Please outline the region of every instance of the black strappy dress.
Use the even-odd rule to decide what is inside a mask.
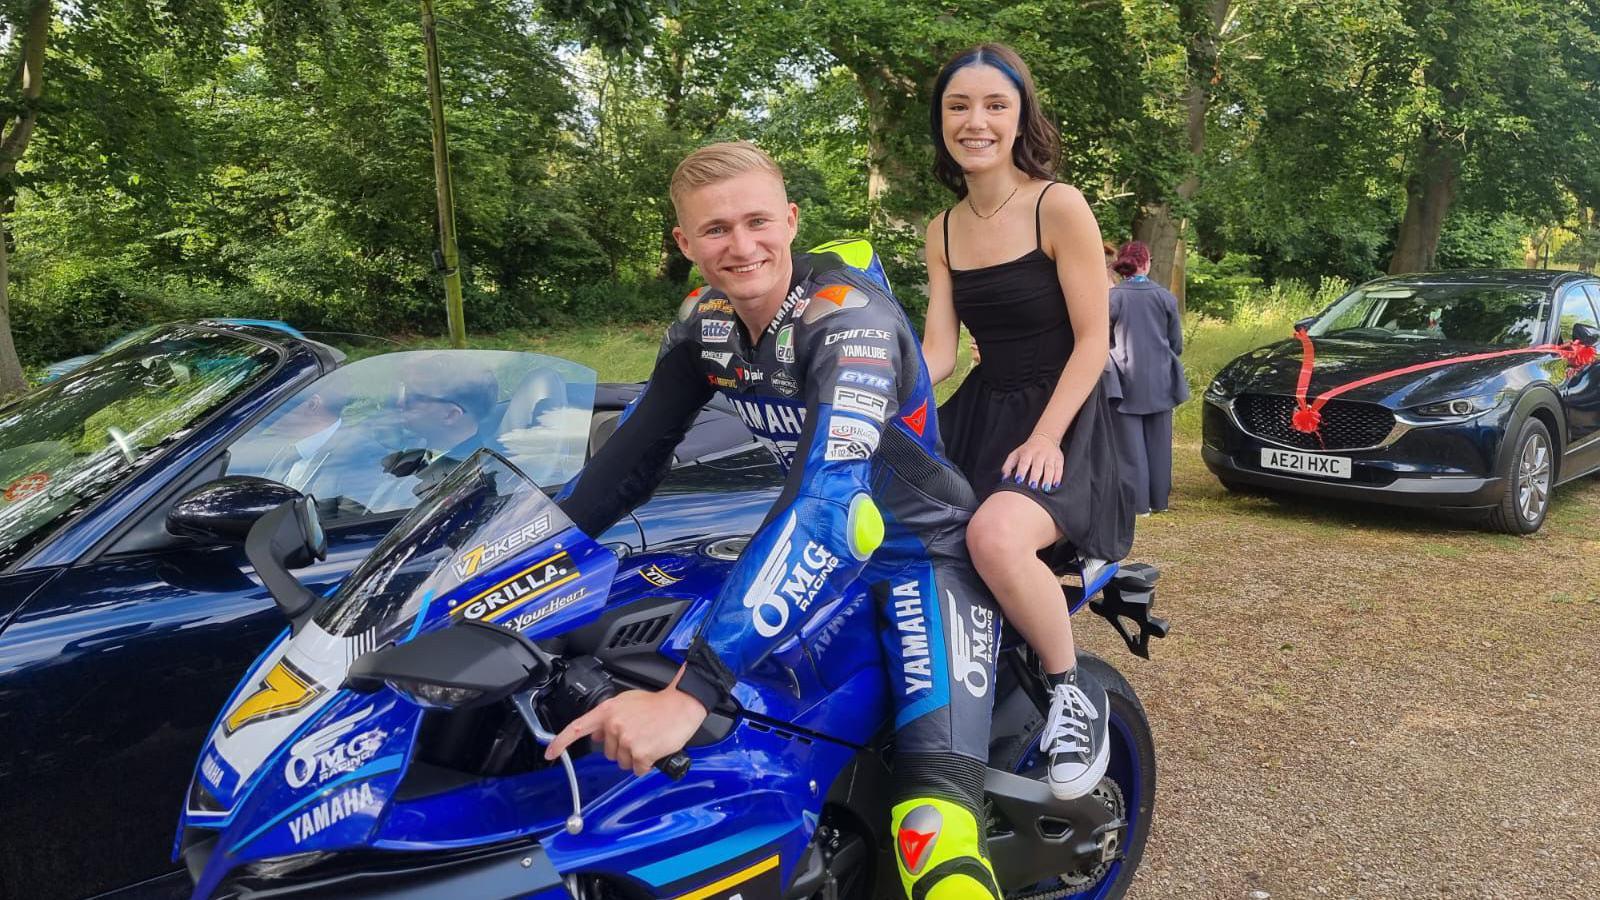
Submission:
[[[1008,481],[1002,484],[1000,472],[1006,457],[1034,432],[1075,344],[1055,262],[1043,251],[1036,204],[1036,247],[1016,260],[976,269],[952,269],[954,310],[977,342],[981,361],[939,411],[939,425],[947,457],[965,473],[980,499],[1000,489],[1025,494],[1048,512],[1067,542],[1086,556],[1117,560],[1128,554],[1133,538],[1132,499],[1119,476],[1115,433],[1104,386],[1099,382],[1080,408],[1061,442],[1064,461],[1061,487],[1052,493]],[[945,260],[949,262],[948,211],[944,222]]]

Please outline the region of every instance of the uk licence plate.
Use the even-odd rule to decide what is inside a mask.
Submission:
[[[1261,465],[1266,468],[1314,476],[1351,479],[1351,459],[1342,457],[1271,448],[1262,448],[1261,453]]]

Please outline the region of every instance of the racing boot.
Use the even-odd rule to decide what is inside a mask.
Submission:
[[[1060,800],[1071,800],[1088,794],[1098,783],[1106,771],[1109,754],[1107,736],[1109,710],[1106,691],[1091,683],[1081,686],[1078,682],[1079,670],[1076,666],[1063,674],[1046,676],[1051,688],[1051,701],[1040,743],[1040,751],[1048,754],[1047,781],[1053,795]]]
[[[992,869],[984,854],[978,822],[971,811],[959,804],[934,798],[913,798],[895,805],[892,811],[892,829],[895,836],[897,866],[907,900],[1001,900],[1002,896]]]

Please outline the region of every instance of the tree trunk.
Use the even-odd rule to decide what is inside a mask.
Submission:
[[[1151,260],[1150,279],[1178,293],[1174,287],[1174,274],[1183,272],[1178,257],[1184,250],[1181,228],[1182,223],[1173,217],[1170,204],[1164,202],[1147,205],[1140,210],[1133,227],[1134,238],[1149,246]]]
[[[51,14],[51,0],[39,0],[29,10],[27,23],[14,38],[21,41],[19,80],[21,89],[20,103],[15,117],[4,124],[4,133],[0,140],[0,189],[8,197],[15,191],[10,181],[27,146],[37,119],[38,104],[42,94],[42,69]],[[27,387],[10,329],[9,300],[9,267],[4,220],[0,218],[0,398],[24,391]]]
[[[1436,135],[1429,133],[1424,139],[1418,169],[1407,179],[1407,204],[1398,235],[1396,248],[1388,269],[1389,274],[1427,271],[1433,268],[1443,223],[1452,204],[1460,166],[1447,147],[1437,140]]]

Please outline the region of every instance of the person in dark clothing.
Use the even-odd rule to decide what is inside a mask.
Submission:
[[[1049,785],[1064,800],[1089,793],[1106,768],[1106,695],[1101,685],[1079,684],[1071,622],[1063,610],[1059,581],[1036,552],[1065,541],[1086,557],[1108,560],[1125,556],[1133,540],[1130,504],[1117,473],[1114,434],[1102,380],[1109,342],[1106,278],[1099,225],[1080,191],[1052,180],[1059,153],[1058,135],[1040,108],[1028,68],[1009,47],[988,43],[961,53],[945,66],[936,82],[931,120],[936,175],[962,201],[929,223],[926,245],[930,293],[923,352],[935,383],[949,377],[955,366],[958,323],[967,325],[978,345],[982,360],[938,412],[949,458],[963,470],[983,500],[966,533],[973,562],[1012,623],[1035,651],[1054,690],[1041,749],[1049,754]]]
[[[1135,240],[1123,246],[1113,267],[1127,279],[1110,291],[1112,346],[1110,355],[1120,389],[1120,398],[1113,403],[1123,477],[1133,491],[1135,510],[1140,515],[1167,510],[1172,478],[1172,410],[1188,398],[1189,390],[1180,357],[1183,347],[1182,322],[1176,298],[1169,290],[1149,279],[1150,255],[1147,245]]]
[[[574,740],[593,735],[612,759],[642,775],[655,760],[681,749],[712,710],[729,702],[735,682],[854,581],[864,581],[874,591],[896,708],[891,821],[904,892],[918,900],[998,900],[1001,894],[984,849],[983,801],[999,616],[966,556],[965,529],[974,497],[960,473],[941,456],[931,390],[913,329],[890,293],[869,247],[856,248],[870,263],[860,269],[844,263],[848,248],[792,256],[797,216],[775,162],[750,143],[705,146],[685,159],[671,179],[679,245],[711,285],[687,297],[663,342],[651,379],[614,434],[557,500],[584,532],[598,535],[656,488],[697,411],[718,392],[729,398],[751,431],[775,450],[788,472],[786,485],[723,585],[671,685],[660,691],[626,691],[570,724],[546,750],[551,759]]]

